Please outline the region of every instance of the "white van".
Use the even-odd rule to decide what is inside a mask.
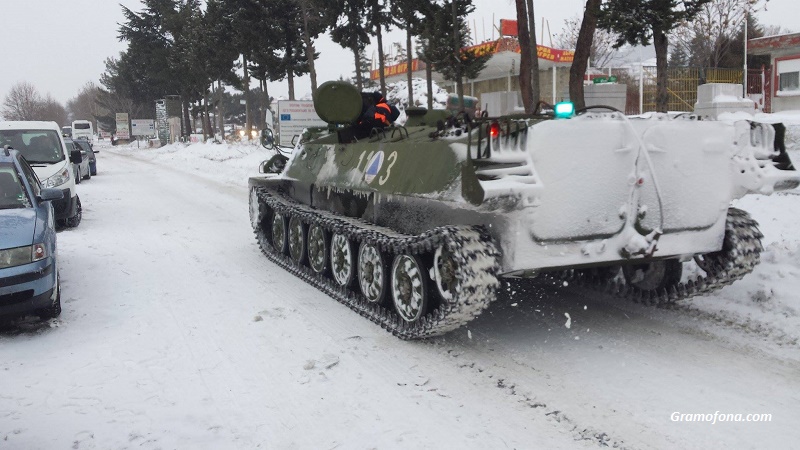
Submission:
[[[82,209],[79,197],[76,192],[73,165],[81,163],[82,157],[80,150],[75,150],[68,154],[67,148],[61,135],[61,130],[57,123],[53,122],[21,121],[0,121],[0,148],[9,146],[19,151],[32,167],[44,188],[53,188],[63,190],[63,199],[52,201],[58,226],[78,227],[82,217]]]
[[[94,136],[93,126],[91,122],[87,120],[76,120],[72,122],[72,138],[77,139],[83,137],[87,138],[90,142],[94,142],[93,136]]]

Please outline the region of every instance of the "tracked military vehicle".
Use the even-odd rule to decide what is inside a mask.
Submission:
[[[766,194],[799,186],[800,179],[783,147],[782,127],[742,120],[732,123],[656,114],[645,118],[629,118],[617,111],[590,110],[561,121],[548,114],[476,119],[443,111],[410,110],[406,125],[374,130],[368,138],[354,139],[352,126],[362,111],[362,98],[354,87],[338,81],[321,85],[314,99],[316,111],[330,126],[323,130],[310,130],[287,158],[276,158],[262,164],[262,175],[249,178],[251,220],[259,246],[268,258],[404,340],[451,332],[479,315],[493,300],[503,277],[528,277],[543,274],[577,280],[638,300],[656,303],[672,302],[718,289],[746,275],[759,261],[761,232],[746,212],[731,207],[731,201],[749,193]],[[694,260],[701,271],[692,281],[682,278],[682,264]]]

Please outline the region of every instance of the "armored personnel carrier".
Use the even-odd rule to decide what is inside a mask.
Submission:
[[[330,125],[326,130],[309,130],[288,157],[277,157],[262,164],[261,175],[250,178],[250,217],[259,246],[269,259],[403,339],[423,338],[452,331],[476,317],[492,302],[503,277],[533,277],[543,273],[578,280],[643,302],[666,303],[716,290],[746,275],[759,261],[761,232],[746,212],[731,207],[731,201],[749,193],[764,194],[797,187],[800,180],[783,146],[783,127],[747,121],[725,122],[657,114],[644,118],[631,118],[611,110],[588,110],[563,121],[547,115],[471,119],[444,111],[410,110],[406,125],[372,130],[371,136],[355,140],[352,126],[362,111],[362,96],[352,85],[331,81],[321,85],[314,100],[317,113]],[[693,259],[701,270],[692,281],[682,275],[682,266]]]

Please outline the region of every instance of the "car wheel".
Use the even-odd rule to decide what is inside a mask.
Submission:
[[[92,174],[91,173],[91,169],[89,168],[87,168],[87,170],[86,174],[85,179],[91,179]]]
[[[81,183],[82,179],[82,175],[80,171],[80,168],[78,168],[74,173],[75,183],[76,185]]]
[[[71,228],[75,228],[80,224],[82,217],[82,208],[80,198],[76,196],[77,208],[76,214],[72,217],[65,219],[64,223],[66,227]]]
[[[90,173],[92,176],[96,176],[97,174],[96,163],[90,163]]]
[[[36,311],[36,315],[42,320],[47,320],[59,317],[62,311],[60,296],[61,297],[60,277],[57,273],[56,280],[56,284],[54,290],[54,294],[52,298],[52,303],[47,307]]]

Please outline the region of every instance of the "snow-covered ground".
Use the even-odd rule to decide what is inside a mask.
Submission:
[[[536,280],[507,283],[498,302],[467,328],[426,342],[402,342],[266,260],[254,242],[248,216],[246,180],[271,153],[254,145],[200,144],[159,148],[104,147],[99,143],[98,176],[77,187],[85,209],[81,226],[58,233],[64,310],[60,319],[44,324],[27,319],[0,331],[0,448],[21,449],[145,449],[500,448],[792,448],[800,438],[796,422],[800,397],[800,235],[795,230],[800,218],[800,192],[746,197],[736,203],[761,223],[766,249],[754,273],[715,294],[668,309],[652,309],[574,287],[554,287]],[[773,415],[770,422],[706,423],[673,421],[674,413],[718,413]],[[790,156],[800,162],[800,151],[793,149]]]

